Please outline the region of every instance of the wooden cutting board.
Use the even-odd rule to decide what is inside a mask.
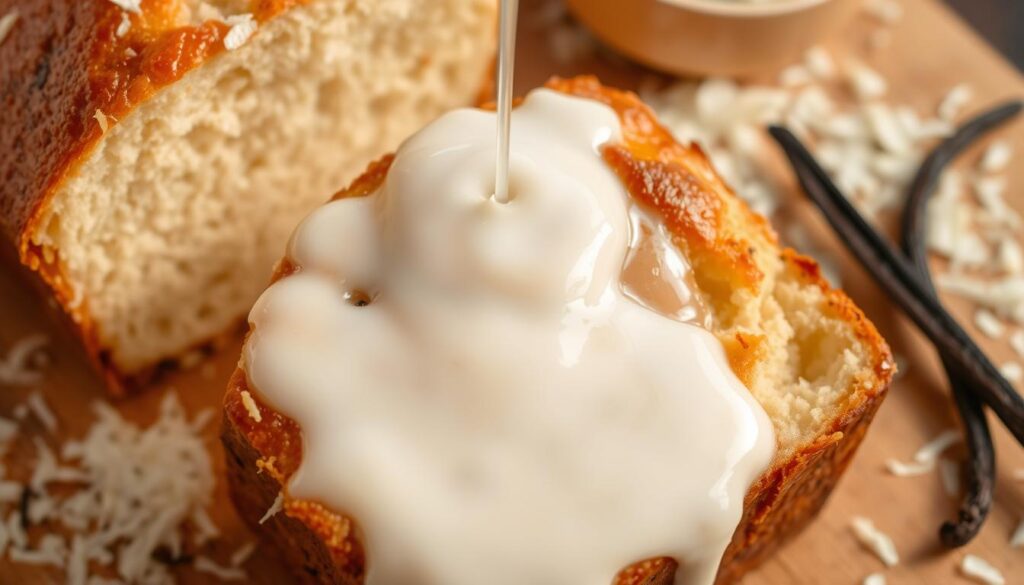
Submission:
[[[1024,583],[1024,550],[1010,550],[1008,537],[1024,516],[1024,482],[1014,482],[1012,472],[1024,469],[1024,453],[996,421],[995,425],[1000,471],[995,508],[983,534],[963,551],[947,552],[938,546],[936,531],[941,522],[952,517],[957,505],[943,491],[937,474],[899,479],[883,471],[886,458],[907,459],[922,444],[956,423],[943,376],[928,344],[835,244],[819,217],[793,188],[786,201],[786,214],[806,225],[824,247],[841,260],[845,288],[881,330],[908,366],[893,388],[856,459],[819,520],[743,583],[750,585],[856,584],[868,574],[884,570],[879,560],[859,547],[848,528],[852,516],[868,516],[893,537],[903,560],[900,566],[885,572],[891,584],[963,583],[955,570],[964,553],[978,554],[1002,570],[1010,583]],[[873,55],[867,51],[868,35],[876,26],[862,17],[829,44],[834,53],[858,53],[890,78],[893,100],[930,111],[952,85],[967,81],[980,97],[974,105],[980,107],[1003,97],[1024,95],[1024,78],[936,0],[904,0],[907,16],[894,30],[893,45]],[[54,361],[41,388],[60,419],[62,435],[81,437],[91,422],[90,404],[104,397],[103,388],[72,339],[47,306],[36,297],[30,280],[12,263],[10,250],[4,250],[0,273],[0,351],[28,334],[43,332],[50,338]],[[520,94],[552,75],[596,73],[606,82],[633,88],[646,72],[601,53],[569,64],[552,60],[546,34],[535,25],[539,0],[524,0],[517,87]],[[174,375],[162,387],[116,405],[128,418],[145,424],[152,420],[162,395],[175,389],[190,412],[219,407],[223,386],[238,357],[238,339],[207,364],[193,371]],[[222,560],[252,538],[236,517],[221,482],[211,512],[224,533],[211,555]],[[245,566],[253,583],[278,584],[291,582],[269,547],[262,547]],[[0,583],[63,583],[61,570],[19,566],[0,560]],[[1010,172],[1011,204],[1024,212],[1024,164]],[[28,390],[0,388],[0,415],[9,416]],[[1006,344],[978,337],[998,364],[1014,358]],[[945,299],[962,323],[972,323],[971,307],[955,298]],[[223,466],[215,422],[206,433],[218,472]],[[1024,123],[1017,122],[1003,134],[1024,154]],[[181,583],[217,583],[215,579],[182,568]],[[18,441],[13,452],[14,466],[33,452],[28,441]],[[29,432],[43,432],[30,424]]]

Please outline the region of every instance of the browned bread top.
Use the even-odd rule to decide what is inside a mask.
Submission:
[[[751,211],[720,179],[699,147],[679,145],[635,95],[603,87],[593,77],[550,81],[549,88],[607,104],[620,116],[624,143],[604,148],[604,157],[623,182],[631,196],[658,211],[693,267],[699,290],[714,314],[714,332],[721,340],[734,370],[770,414],[778,434],[778,454],[772,468],[752,487],[745,501],[744,516],[724,559],[719,581],[727,583],[739,577],[815,515],[848,463],[886,391],[894,369],[888,347],[871,324],[845,294],[828,286],[813,260],[780,248],[768,221]],[[316,567],[314,582],[335,583],[361,579],[365,562],[353,521],[318,504],[289,499],[285,486],[302,461],[302,436],[298,424],[260,401],[258,388],[250,388],[244,370],[238,369],[229,384],[225,400],[225,442],[236,459],[232,479],[236,502],[257,488],[250,479],[259,469],[284,495],[285,515],[307,527],[332,563]],[[626,569],[618,576],[618,585],[663,582],[674,572],[672,560],[655,558]],[[386,156],[337,198],[365,196],[377,190],[385,179],[392,159]],[[250,393],[263,417],[256,422],[243,401],[243,392]],[[295,268],[286,260],[280,264],[275,279],[286,278]]]

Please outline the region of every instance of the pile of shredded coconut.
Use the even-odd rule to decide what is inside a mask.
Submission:
[[[59,422],[40,394],[34,393],[14,411],[14,420],[0,417],[0,454],[7,454],[16,444],[19,453],[34,452],[35,457],[24,474],[0,466],[0,556],[15,563],[51,566],[64,569],[69,585],[111,585],[119,583],[171,584],[175,582],[169,566],[191,560],[193,568],[226,580],[246,580],[241,566],[252,551],[252,544],[242,548],[225,567],[200,554],[220,533],[206,511],[213,500],[214,478],[209,452],[201,434],[214,415],[209,409],[190,420],[173,392],[161,402],[158,419],[145,429],[126,421],[114,408],[103,402],[94,403],[95,422],[84,437],[59,444],[52,442]],[[46,430],[46,437],[31,433],[30,416]]]
[[[157,420],[144,429],[127,421],[109,404],[97,400],[93,407],[96,420],[82,439],[59,441],[59,420],[38,390],[31,390],[7,417],[0,416],[0,459],[17,449],[17,465],[0,465],[0,557],[15,563],[49,566],[64,569],[69,585],[112,585],[120,583],[168,584],[174,582],[169,566],[191,560],[193,568],[224,580],[246,580],[242,566],[254,549],[251,543],[240,548],[224,566],[200,554],[220,533],[208,514],[215,483],[209,452],[201,433],[215,414],[208,409],[189,419],[174,393],[168,393],[161,404]],[[46,337],[32,334],[17,341],[0,354],[0,387],[31,387],[43,381]],[[20,455],[33,452],[30,462]]]

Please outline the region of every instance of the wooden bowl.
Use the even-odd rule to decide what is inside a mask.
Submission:
[[[861,5],[861,0],[780,0],[756,4],[718,0],[566,0],[575,15],[601,39],[627,56],[657,69],[676,74],[747,76],[773,71],[797,60],[800,54],[846,22]]]

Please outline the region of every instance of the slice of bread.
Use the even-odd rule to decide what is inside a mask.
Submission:
[[[830,289],[814,261],[781,247],[766,220],[752,212],[718,177],[698,147],[678,145],[634,94],[603,88],[593,77],[549,82],[553,89],[608,104],[620,115],[625,144],[605,148],[604,159],[615,169],[632,195],[658,211],[693,268],[695,280],[714,317],[713,331],[725,347],[732,367],[768,413],[777,432],[777,455],[771,467],[751,488],[745,501],[744,514],[719,570],[719,583],[733,583],[811,520],[824,503],[856,450],[887,390],[894,368],[888,347],[874,327],[841,291]],[[298,425],[263,402],[240,368],[231,379],[225,396],[223,438],[228,454],[229,481],[236,506],[255,530],[272,540],[290,565],[310,583],[361,583],[365,559],[351,520],[316,503],[292,500],[284,487],[302,459],[302,435]],[[624,570],[618,584],[670,583],[676,566],[668,559],[651,559]],[[374,192],[385,179],[392,159],[384,158],[338,197],[359,197]],[[277,278],[287,278],[292,269],[286,259],[279,267]],[[275,502],[284,507],[269,519],[264,516]]]
[[[156,368],[224,334],[240,319],[270,278],[273,264],[298,220],[357,175],[371,160],[447,109],[472,103],[486,85],[494,55],[497,0],[145,0],[137,13],[129,0],[0,0],[0,15],[16,13],[15,25],[0,47],[0,92],[4,105],[0,120],[0,224],[17,247],[22,261],[41,275],[57,301],[73,319],[91,355],[102,366],[115,392],[147,378]]]

